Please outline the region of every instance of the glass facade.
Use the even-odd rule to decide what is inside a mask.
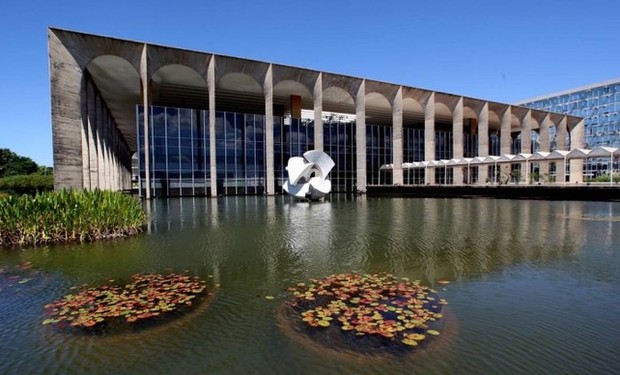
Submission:
[[[209,111],[180,108],[151,106],[149,110],[150,161],[151,189],[152,196],[193,196],[210,195],[210,136],[208,126]],[[216,180],[218,195],[250,195],[263,194],[265,190],[266,167],[265,160],[265,115],[227,112],[216,112],[215,133],[217,175]],[[324,126],[324,150],[334,159],[335,165],[329,175],[333,192],[354,192],[356,179],[355,166],[355,122],[335,121],[325,121]],[[288,117],[274,117],[274,172],[276,192],[282,192],[282,186],[287,177],[286,166],[290,156],[301,156],[305,151],[314,149],[314,122]],[[143,106],[137,106],[136,117],[138,140],[138,165],[141,195],[145,195],[145,151],[143,121]],[[381,149],[382,161],[388,151],[391,159],[391,146],[387,144],[387,149]],[[380,168],[372,163],[375,173]]]
[[[356,192],[356,123],[337,120],[332,121],[324,121],[324,150],[333,160],[335,165],[330,174],[329,179],[331,180],[333,192]]]
[[[190,109],[159,107],[149,107],[150,160],[153,196],[205,195],[209,193],[210,176],[209,169],[210,160],[208,151],[209,139],[209,132],[206,126],[208,115],[205,111],[198,111]],[[143,119],[143,107],[139,106],[137,110],[137,123],[140,181],[145,181],[145,153]],[[141,194],[144,193],[145,186],[141,182],[140,187]]]
[[[424,130],[415,128],[405,128],[403,130],[403,161],[407,162],[424,161],[425,150],[424,143]],[[403,169],[403,183],[406,185],[423,184],[425,180],[425,170],[422,168],[416,168],[412,169]]]
[[[149,108],[150,162],[150,173],[152,181],[151,192],[153,196],[198,196],[210,194],[210,136],[208,126],[208,111],[179,108],[153,106]],[[216,112],[216,147],[217,181],[218,193],[230,195],[262,194],[264,190],[266,171],[264,157],[264,119],[262,115]],[[140,194],[144,196],[145,184],[145,150],[143,126],[143,107],[138,105],[137,112],[138,153],[140,184]]]
[[[215,115],[215,152],[216,176],[210,176],[211,153],[210,148],[209,111],[173,107],[151,106],[149,115],[151,196],[194,196],[211,195],[211,182],[214,177],[218,195],[256,195],[265,193],[266,178],[265,143],[265,115],[217,111]],[[351,193],[356,191],[356,124],[353,118],[330,117],[323,120],[323,140],[324,150],[334,161],[335,165],[329,175],[333,192]],[[273,132],[275,193],[283,193],[282,187],[288,176],[286,169],[289,158],[315,148],[315,130],[313,120],[274,116]],[[389,185],[393,183],[393,171],[381,171],[380,166],[393,162],[393,128],[388,125],[367,124],[366,129],[366,180],[369,185]],[[425,153],[424,129],[406,125],[403,129],[403,162],[423,161]],[[436,123],[434,160],[452,159],[454,155],[452,124]],[[143,128],[143,106],[137,106],[138,161],[139,167],[140,193],[145,196],[145,150]],[[478,135],[472,130],[463,132],[463,156],[472,158],[478,155]],[[422,168],[403,169],[403,181],[405,185],[424,184],[426,170]],[[435,182],[439,184],[453,184],[453,168],[432,168],[427,171],[435,174]],[[499,155],[500,142],[497,134],[489,134],[489,154]],[[512,144],[514,154],[520,147],[520,137],[515,137]],[[476,179],[475,165],[464,175]]]
[[[585,89],[524,103],[523,105],[532,108],[583,117],[585,121],[585,148],[592,148],[599,146],[620,147],[620,81],[595,87],[589,87]]]
[[[380,171],[380,166],[384,164],[388,164],[392,163],[392,155],[393,151],[392,144],[392,127],[380,125],[366,125],[366,156],[367,182],[369,185],[392,184],[392,178],[393,174],[389,171]]]
[[[249,195],[260,194],[264,193],[266,170],[264,157],[265,153],[265,131],[263,115],[235,113],[229,112],[216,112],[216,119],[215,124],[216,136],[217,194],[232,195]]]

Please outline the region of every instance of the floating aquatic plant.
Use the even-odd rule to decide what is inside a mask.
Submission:
[[[0,292],[10,289],[18,285],[22,285],[31,282],[35,277],[40,274],[36,271],[32,270],[32,264],[29,262],[25,262],[18,265],[12,266],[4,266],[0,267]]]
[[[316,336],[315,331],[329,332],[330,338],[339,338],[332,333],[337,330],[343,335],[356,338],[354,344],[363,345],[364,339],[374,342],[373,346],[381,348],[392,347],[414,347],[427,338],[427,334],[433,336],[439,335],[435,322],[442,318],[441,310],[446,301],[439,298],[434,290],[426,286],[420,285],[419,281],[410,281],[406,278],[397,278],[390,274],[368,274],[347,273],[331,275],[323,279],[310,279],[310,283],[300,283],[288,289],[292,294],[290,305],[295,319]]]
[[[196,277],[180,274],[171,273],[166,275],[158,274],[137,274],[132,276],[132,282],[123,286],[104,285],[96,287],[85,288],[74,294],[69,294],[60,299],[45,306],[48,317],[42,324],[50,324],[82,328],[91,328],[101,326],[112,321],[118,321],[128,323],[133,323],[146,320],[166,314],[183,307],[191,306],[195,298],[206,291],[205,282]]]

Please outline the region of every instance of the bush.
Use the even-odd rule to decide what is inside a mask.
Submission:
[[[23,194],[34,195],[37,193],[53,190],[54,186],[53,176],[51,175],[29,174],[31,175],[19,175],[0,178],[0,192],[19,195]]]
[[[585,182],[598,182],[609,183],[610,179],[610,175],[600,175],[594,178],[585,179]],[[616,172],[614,172],[613,178],[613,182],[616,183],[620,183],[620,175]]]
[[[142,232],[146,219],[140,201],[131,196],[125,195],[119,192],[105,191],[69,191],[63,190],[59,192],[48,192],[38,193],[33,196],[23,195],[19,196],[11,195],[0,197],[0,246],[29,245],[70,242],[84,242],[107,238],[122,237]]]

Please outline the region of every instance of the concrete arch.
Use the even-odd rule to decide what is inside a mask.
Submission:
[[[332,74],[324,73],[322,80],[324,103],[326,100],[325,94],[328,89],[334,87],[340,89],[347,93],[350,98],[356,98],[361,85],[362,85],[363,80],[358,78],[348,77],[344,76],[340,76]]]
[[[313,97],[312,93],[309,88],[302,83],[298,81],[290,80],[282,80],[274,84],[273,91],[275,98],[276,96],[287,97],[293,95],[302,97],[302,101],[310,101]]]
[[[406,112],[414,113],[419,115],[423,115],[424,113],[424,109],[421,103],[415,99],[410,97],[406,97],[408,98],[403,98],[403,111]]]
[[[383,94],[375,91],[369,92],[367,91],[365,95],[365,109],[366,121],[368,124],[379,125],[392,125],[393,116],[392,109],[392,104],[388,98]]]
[[[469,106],[463,106],[463,117],[466,119],[478,119],[478,111],[474,110],[476,109]]]
[[[184,66],[196,72],[205,81],[208,74],[208,69],[209,63],[213,56],[190,51],[186,50],[169,48],[158,46],[154,46],[148,45],[148,54],[149,60],[147,73],[149,77],[153,77],[158,71],[167,66],[175,66],[177,65]]]
[[[372,92],[374,91],[369,92],[367,91],[365,95],[366,106],[367,108],[371,107],[391,109],[392,107],[392,103],[384,94],[377,92]]]
[[[355,112],[355,103],[354,96],[346,90],[340,87],[336,86],[324,87],[323,92],[323,111],[338,112],[354,114]]]
[[[273,83],[274,87],[283,82],[288,81],[292,81],[300,84],[305,87],[307,92],[312,93],[315,84],[319,76],[319,72],[313,71],[303,71],[291,67],[278,65],[273,65]]]
[[[539,120],[536,116],[532,116],[531,121],[531,130],[536,131],[538,131],[540,128],[540,124]]]
[[[151,80],[157,84],[175,84],[192,87],[206,87],[207,85],[204,75],[202,75],[194,69],[182,64],[168,64],[161,67],[152,73]]]
[[[517,117],[513,111],[511,114],[511,129],[520,129],[521,127],[521,120],[518,116]]]
[[[124,58],[117,55],[106,55],[108,54],[95,57],[86,65],[85,70],[87,71],[105,102],[107,108],[118,125],[118,128],[131,150],[135,148],[136,141],[135,127],[131,125],[135,123],[135,103],[141,103],[141,93],[140,76],[139,72],[131,62]]]
[[[231,91],[239,91],[248,92],[254,94],[262,94],[263,90],[262,85],[258,82],[250,75],[238,72],[232,72],[222,76],[216,80],[216,89],[220,90]]]
[[[208,108],[208,94],[207,83],[204,76],[192,68],[181,64],[167,64],[154,71],[150,79],[150,102],[155,105],[204,109]]]
[[[386,99],[390,105],[390,107],[394,105],[394,101],[399,90],[400,86],[387,83],[380,82],[374,81],[366,81],[366,85],[365,88],[367,97],[366,102],[368,106],[368,94],[374,93],[380,95]]]
[[[436,101],[435,104],[435,114],[436,118],[442,118],[449,119],[451,120],[453,112],[451,108],[446,104],[445,103]]]
[[[496,126],[499,126],[501,122],[501,119],[500,114],[493,110],[489,109],[488,114],[489,112],[489,122],[490,126],[492,124]]]
[[[217,82],[221,82],[225,77],[229,76],[236,77],[245,76],[249,77],[261,87],[261,93],[270,65],[270,64],[229,57],[218,56],[215,60],[215,75],[216,87],[219,88]]]

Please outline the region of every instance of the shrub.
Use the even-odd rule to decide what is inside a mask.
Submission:
[[[610,179],[610,175],[600,175],[598,176],[593,178],[585,179],[585,182],[596,182],[609,183]],[[616,183],[620,183],[620,175],[618,172],[614,172],[613,178],[613,182]]]
[[[54,187],[53,176],[51,175],[32,174],[30,175],[19,175],[0,178],[0,192],[19,195],[23,194],[34,195],[37,193],[48,191],[52,191]]]
[[[92,191],[71,191],[63,190],[59,192],[48,192],[38,193],[33,196],[24,195],[20,196],[11,195],[0,198],[0,246],[46,244],[68,242],[84,242],[107,238],[122,237],[142,232],[146,218],[140,202],[133,197],[117,192],[96,190]]]

